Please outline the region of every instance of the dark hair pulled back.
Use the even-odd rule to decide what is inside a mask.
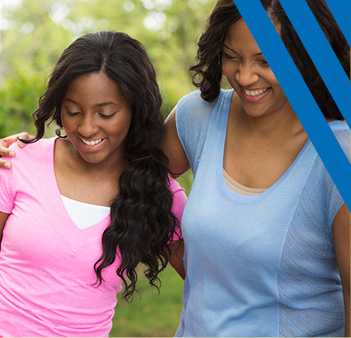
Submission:
[[[198,63],[189,68],[194,72],[192,79],[194,85],[200,88],[202,98],[207,101],[211,102],[217,98],[220,92],[222,75],[221,62],[223,44],[225,39],[226,32],[231,25],[241,18],[241,16],[233,0],[218,0],[211,14],[208,19],[203,32],[198,43],[198,49],[196,57]],[[281,38],[325,117],[340,119],[344,119],[303,45],[291,23],[284,11],[278,0],[260,0],[273,23],[279,23],[281,28]],[[328,8],[324,0],[306,0],[347,75],[350,76],[350,47]]]
[[[102,243],[103,253],[94,266],[98,284],[103,283],[102,270],[113,263],[118,254],[122,262],[116,272],[125,285],[124,297],[128,299],[135,292],[137,277],[136,267],[142,262],[145,266],[145,274],[151,285],[157,287],[158,273],[166,267],[170,256],[169,244],[174,235],[178,222],[171,210],[173,198],[169,185],[167,158],[159,148],[164,133],[161,109],[162,99],[156,79],[156,73],[148,56],[141,43],[126,34],[112,31],[103,31],[82,36],[73,42],[62,54],[53,70],[46,90],[39,100],[39,107],[33,114],[38,133],[32,143],[43,137],[46,123],[54,120],[61,128],[61,103],[72,80],[81,75],[102,72],[117,83],[130,104],[132,112],[131,124],[125,142],[125,155],[130,165],[119,177],[119,193],[113,201],[111,208],[111,222],[102,235]],[[142,157],[146,157],[141,160],[135,160]]]

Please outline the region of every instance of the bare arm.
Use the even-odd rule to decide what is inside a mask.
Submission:
[[[182,145],[178,137],[176,126],[175,118],[176,112],[176,108],[174,108],[167,118],[165,122],[165,135],[163,143],[161,148],[169,160],[169,169],[173,177],[179,176],[185,172],[190,168],[189,162],[186,155]]]
[[[190,169],[190,165],[182,145],[178,137],[175,118],[176,112],[176,108],[174,108],[167,118],[164,124],[165,128],[165,135],[163,143],[161,148],[169,160],[169,169],[173,177],[179,176],[185,172]],[[169,261],[172,266],[184,280],[186,275],[183,259],[184,251],[184,243],[182,239],[176,242],[175,242],[170,245],[171,252],[171,256]]]
[[[0,167],[3,168],[7,169],[11,168],[11,163],[1,158],[2,156],[7,157],[14,157],[16,153],[12,150],[8,149],[10,145],[16,142],[18,142],[19,147],[23,147],[26,145],[24,144],[18,140],[18,137],[24,139],[30,140],[32,137],[26,133],[19,133],[21,134],[12,135],[0,140]]]
[[[1,250],[1,243],[3,235],[3,230],[5,226],[7,219],[9,215],[10,214],[7,214],[0,212],[0,252]]]
[[[350,220],[350,212],[345,203],[339,211],[336,216],[333,223],[333,233],[335,246],[336,256],[342,282],[344,300],[345,312],[345,337],[350,337]]]
[[[176,270],[183,280],[184,280],[186,275],[184,267],[183,257],[184,253],[184,243],[182,239],[176,242],[175,242],[170,245],[171,252],[171,256],[169,262],[174,269]]]

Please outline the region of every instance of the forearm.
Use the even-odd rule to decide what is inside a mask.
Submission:
[[[184,266],[183,258],[184,252],[184,243],[182,239],[176,242],[175,242],[170,245],[171,255],[169,261],[171,265],[177,272],[184,281],[186,274]]]

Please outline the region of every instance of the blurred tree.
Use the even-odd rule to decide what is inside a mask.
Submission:
[[[213,4],[211,0],[61,0],[21,0],[17,6],[4,7],[2,11],[7,27],[0,31],[0,137],[22,130],[33,131],[31,114],[36,109],[39,96],[45,87],[47,77],[62,51],[76,38],[85,33],[108,29],[125,32],[143,43],[157,70],[160,87],[164,97],[163,114],[168,114],[180,97],[195,89],[191,83],[191,76],[187,69],[193,62],[196,50],[196,41]]]

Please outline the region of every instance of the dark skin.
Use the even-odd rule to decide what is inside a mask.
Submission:
[[[350,302],[350,212],[345,203],[336,215],[332,226],[338,265],[342,281],[345,307],[345,338],[350,336]],[[190,167],[188,160],[177,134],[175,119],[176,110],[174,109],[167,119],[165,125],[167,130],[164,142],[163,149],[167,155],[171,160],[170,164],[172,172],[181,173],[186,172]],[[171,245],[172,257],[171,255],[170,263],[184,280],[185,272],[183,262],[184,245],[183,240],[180,248],[178,242]],[[9,145],[15,143],[17,135],[14,135],[0,141],[2,145],[0,152],[4,157],[12,157],[8,148]],[[304,143],[303,137],[303,133],[296,131],[295,136],[300,144],[297,148],[300,150]],[[2,235],[2,229],[1,224],[5,224],[8,215],[0,213],[0,232]],[[229,163],[225,169],[233,175],[236,167],[231,167]],[[30,139],[30,136],[26,133],[21,133],[19,138]],[[0,167],[4,167],[4,164],[10,163],[0,157]],[[231,143],[231,136],[227,136],[226,146]],[[230,159],[232,151],[228,149],[226,155]],[[262,181],[262,187],[267,184],[268,177]],[[293,161],[294,157],[286,160],[285,166],[288,166],[289,161]],[[271,141],[267,141],[267,149],[271,149],[268,146]],[[275,177],[280,177],[279,171]],[[248,163],[241,168],[245,169]],[[19,144],[21,148],[25,144]],[[292,134],[291,138],[294,138],[294,134]],[[263,150],[265,145],[261,145]],[[287,144],[288,148],[291,143]],[[252,142],[255,140],[253,136]],[[252,172],[248,171],[249,175]],[[241,150],[238,149],[233,152]]]
[[[124,155],[124,139],[128,133],[131,117],[131,110],[128,102],[120,92],[119,86],[103,74],[91,74],[75,78],[68,89],[62,104],[61,117],[66,134],[68,138],[55,140],[54,165],[57,184],[62,195],[81,202],[104,206],[110,206],[111,201],[119,190],[119,177],[129,164]],[[170,244],[171,254],[169,258],[170,263],[184,280],[185,272],[183,264],[183,240]],[[0,213],[0,240],[9,214]],[[2,143],[9,147],[17,138],[8,138]],[[31,138],[28,134],[22,133],[19,137],[25,139]],[[10,157],[14,155],[11,151],[7,153]],[[99,143],[93,146],[91,142]],[[1,159],[1,164],[5,162]]]
[[[186,275],[184,267],[183,259],[184,251],[184,243],[182,239],[172,244],[169,247],[171,251],[171,256],[169,258],[169,262],[171,265],[177,272],[184,281]],[[3,231],[8,217],[10,215],[0,212],[0,251],[1,249],[1,243]],[[6,146],[9,146],[17,141],[20,147],[24,147],[26,145],[17,140],[17,136],[17,134],[9,137],[5,139]],[[26,133],[22,133],[18,135],[22,139],[30,139],[31,137]],[[65,157],[56,163],[66,164],[63,166],[67,169],[68,167],[66,161],[67,157]],[[0,166],[4,168],[5,163],[11,164],[0,157]],[[5,157],[12,157],[9,150],[5,149],[6,155],[2,155]],[[107,204],[105,200],[102,204],[103,205]],[[99,187],[101,187],[101,182],[98,183]],[[64,157],[64,154],[59,155]],[[97,189],[100,191],[102,189]],[[86,196],[86,194],[83,195]]]
[[[308,137],[297,117],[281,89],[279,84],[248,29],[241,19],[228,29],[223,50],[222,70],[228,81],[235,90],[231,104],[227,129],[224,153],[224,168],[231,177],[245,186],[253,188],[269,188],[286,172],[307,141]],[[350,212],[345,203],[337,213],[332,225],[337,262],[342,282],[345,307],[345,336],[350,337]],[[179,175],[187,171],[190,167],[187,157],[178,136],[175,118],[177,109],[173,109],[165,122],[166,133],[162,148],[169,160],[170,171]],[[6,150],[0,147],[0,154],[6,155]],[[0,161],[0,167],[5,162]]]
[[[222,70],[235,91],[233,95],[229,115],[224,153],[224,168],[229,175],[238,182],[247,187],[256,188],[269,188],[282,176],[291,165],[307,141],[308,137],[270,68],[243,20],[240,19],[228,29],[223,49]],[[332,225],[337,262],[342,282],[345,307],[345,336],[350,337],[350,212],[345,203],[337,213]],[[183,173],[190,168],[189,162],[178,136],[175,120],[176,109],[175,107],[166,120],[166,135],[163,145],[163,151],[169,159],[170,172]],[[327,119],[329,123],[333,119]],[[234,160],[240,158],[240,161]]]

